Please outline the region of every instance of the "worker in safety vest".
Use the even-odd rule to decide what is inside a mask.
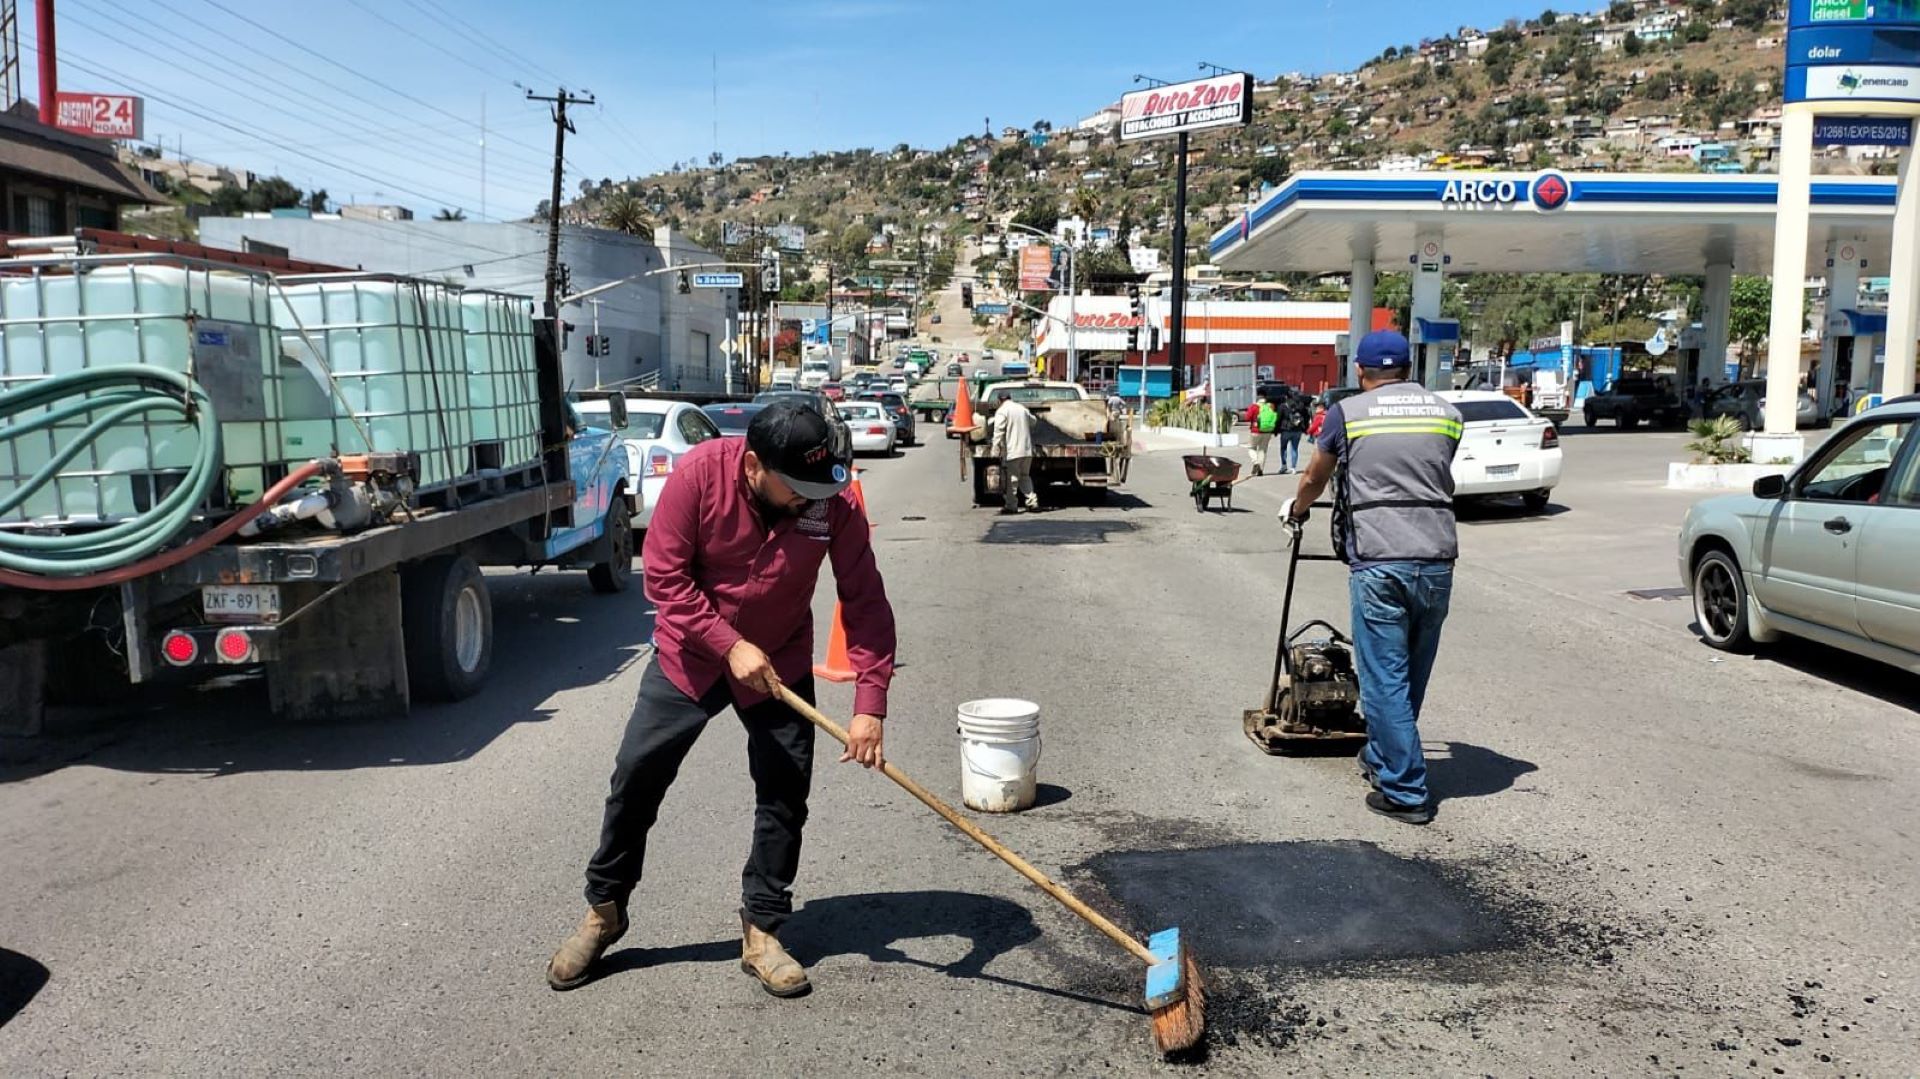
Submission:
[[[1411,364],[1408,340],[1394,331],[1375,331],[1362,339],[1354,352],[1361,392],[1329,407],[1316,453],[1281,515],[1297,536],[1314,503],[1331,484],[1335,487],[1334,548],[1349,565],[1352,633],[1368,740],[1358,759],[1363,774],[1375,789],[1365,797],[1369,810],[1407,823],[1426,824],[1434,815],[1417,724],[1449,607],[1454,563],[1458,554],[1451,467],[1462,433],[1461,414],[1451,403],[1410,379]]]

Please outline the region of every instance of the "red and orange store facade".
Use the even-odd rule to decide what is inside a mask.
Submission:
[[[1336,339],[1349,331],[1349,309],[1344,302],[1326,303],[1189,299],[1185,307],[1186,385],[1196,385],[1206,378],[1207,357],[1215,352],[1253,353],[1260,380],[1280,380],[1312,392],[1340,383],[1341,373],[1335,350]],[[1073,342],[1078,352],[1081,373],[1088,385],[1099,389],[1111,384],[1121,363],[1134,368],[1141,363],[1140,352],[1124,353],[1130,331],[1149,323],[1157,328],[1157,350],[1147,353],[1148,368],[1168,366],[1168,303],[1157,299],[1144,300],[1145,316],[1133,314],[1127,297],[1082,295],[1072,301]],[[1048,377],[1067,377],[1069,300],[1056,296],[1049,303],[1048,318],[1040,320],[1033,340],[1037,367],[1044,358]],[[1375,308],[1372,328],[1389,328],[1394,324],[1390,310]]]

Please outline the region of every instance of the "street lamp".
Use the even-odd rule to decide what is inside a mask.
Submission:
[[[1067,324],[1068,328],[1068,363],[1067,376],[1069,381],[1078,381],[1077,346],[1075,332],[1075,317],[1077,286],[1077,277],[1074,271],[1075,263],[1075,246],[1068,242],[1067,277],[1069,307]],[[1035,228],[1009,221],[1005,227],[1039,237],[1051,244],[1053,236]]]

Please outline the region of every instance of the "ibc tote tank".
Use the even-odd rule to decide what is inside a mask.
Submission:
[[[191,375],[207,390],[220,419],[226,490],[236,506],[252,501],[283,473],[279,371],[270,325],[267,277],[165,256],[101,256],[37,262],[0,282],[0,386],[11,390],[54,375],[107,366],[148,365]],[[54,481],[0,519],[0,523],[103,523],[125,519],[152,505],[184,475],[197,448],[195,431],[178,423],[133,419],[105,433],[59,471]],[[83,414],[59,426],[0,447],[0,490],[16,490],[88,425]]]
[[[471,400],[459,299],[456,289],[436,283],[376,273],[283,277],[285,303],[276,305],[276,322],[283,337],[300,336],[313,343],[335,383],[337,407],[352,414],[334,419],[335,446],[345,455],[365,450],[419,453],[422,491],[447,486],[474,472]]]
[[[540,432],[531,301],[523,297],[481,290],[466,290],[460,294],[476,460],[481,468],[510,471],[539,462]]]

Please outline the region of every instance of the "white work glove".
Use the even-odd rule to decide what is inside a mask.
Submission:
[[[1290,497],[1285,499],[1279,511],[1278,516],[1288,533],[1288,543],[1296,542],[1300,536],[1306,517],[1295,518],[1294,513],[1295,499]]]

